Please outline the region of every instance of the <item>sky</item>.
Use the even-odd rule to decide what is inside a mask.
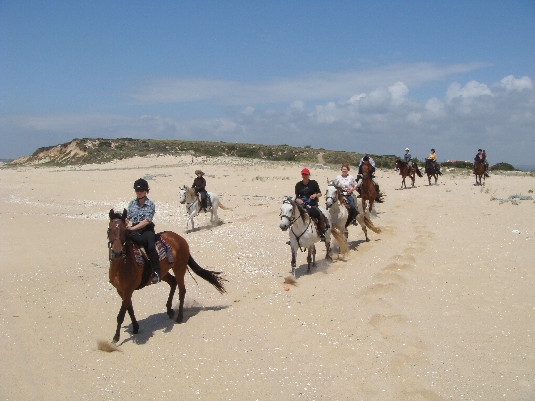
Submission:
[[[29,155],[40,147],[66,143],[75,138],[140,138],[215,141],[300,146],[386,155],[403,155],[406,147],[421,160],[435,147],[439,160],[473,160],[478,148],[486,149],[490,163],[507,162],[516,165],[535,165],[535,0],[368,1],[157,1],[28,1],[0,0],[0,160]]]

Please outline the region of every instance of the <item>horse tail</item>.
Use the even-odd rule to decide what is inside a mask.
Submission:
[[[339,246],[340,250],[340,252],[344,254],[348,252],[348,247],[345,238],[344,234],[340,232],[338,228],[331,226],[331,233],[336,240]]]
[[[423,176],[418,167],[418,166],[415,165],[416,172],[417,174],[420,178],[423,177]]]
[[[233,209],[228,207],[224,206],[219,200],[218,207],[224,210],[231,210]]]
[[[188,265],[191,269],[196,274],[214,286],[221,294],[226,293],[226,291],[224,287],[223,282],[227,280],[220,276],[223,273],[208,270],[203,268],[197,264],[190,254],[188,261]]]
[[[377,233],[381,233],[381,229],[377,227],[373,224],[372,220],[365,215],[364,214],[363,220],[366,227],[370,229],[374,232]]]

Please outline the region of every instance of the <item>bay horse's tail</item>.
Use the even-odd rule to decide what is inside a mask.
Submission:
[[[423,177],[423,176],[418,167],[415,162],[414,164],[416,173],[420,178]]]
[[[208,270],[203,268],[197,264],[190,254],[188,261],[188,265],[191,269],[196,274],[214,286],[221,294],[226,293],[223,282],[228,280],[226,280],[220,276],[222,272],[217,272]]]
[[[365,214],[364,213],[363,220],[363,221],[367,228],[371,229],[373,232],[377,233],[381,233],[381,229],[375,226],[369,217]]]

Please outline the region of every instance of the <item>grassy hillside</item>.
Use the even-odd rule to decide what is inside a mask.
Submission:
[[[265,145],[219,142],[135,139],[128,138],[112,139],[98,139],[83,138],[59,145],[37,149],[31,156],[20,158],[8,164],[12,165],[30,165],[59,166],[98,163],[105,163],[113,160],[129,158],[136,156],[163,155],[178,155],[189,154],[197,156],[229,156],[277,161],[292,161],[306,163],[316,163],[320,161],[329,164],[349,163],[355,166],[363,155],[362,153],[316,149],[307,146],[303,147],[293,147],[286,145]],[[392,155],[372,155],[378,167],[391,168],[397,156]]]

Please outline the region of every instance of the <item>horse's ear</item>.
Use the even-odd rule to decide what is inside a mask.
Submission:
[[[110,220],[113,220],[115,213],[113,207],[111,210],[110,208],[109,215]]]
[[[123,210],[122,216],[122,220],[125,220],[127,216],[127,211],[125,207]]]

